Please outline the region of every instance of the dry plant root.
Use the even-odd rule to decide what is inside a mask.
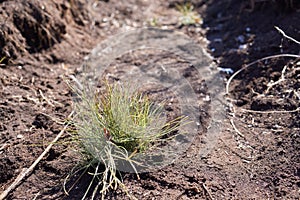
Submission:
[[[243,71],[247,69],[253,65],[266,60],[277,58],[283,57],[300,58],[300,55],[290,54],[277,54],[279,55],[274,55],[262,58],[252,62],[246,65],[234,73],[228,80],[226,86],[226,95],[229,95],[230,94],[229,87],[230,89],[230,85],[233,79],[239,74]]]
[[[300,58],[300,56],[299,55],[289,54],[281,54],[277,55],[274,55],[259,59],[246,65],[232,75],[229,79],[226,85],[226,93],[229,97],[230,92],[229,90],[230,84],[235,77],[243,71],[247,69],[253,65],[266,60],[276,58],[285,57],[296,58]],[[276,111],[278,110],[270,111],[258,111],[245,109],[241,109],[242,112],[257,113],[265,114],[268,113],[291,113],[300,111],[300,107],[296,108],[296,109],[288,111]],[[267,88],[265,94],[269,93],[270,89],[281,82],[286,80],[285,75],[287,69],[287,65],[285,65],[282,70],[280,79],[272,83],[268,83]],[[289,40],[293,41],[295,43],[300,45],[299,41],[285,34],[285,32],[279,28],[280,27],[275,26],[275,29],[279,31],[279,33]],[[237,132],[240,136],[240,133],[236,127],[234,125],[233,120],[232,118],[231,123],[233,127]],[[299,99],[300,100],[299,94],[295,91],[294,91],[296,95]]]
[[[286,38],[294,42],[295,42],[295,43],[300,45],[300,42],[293,38],[285,34],[286,33],[279,28],[280,27],[275,26],[275,30],[276,29]]]
[[[258,63],[266,60],[283,57],[298,58],[300,58],[300,56],[299,55],[289,54],[280,54],[278,55],[274,55],[259,59],[246,65],[239,70],[234,73],[228,80],[227,84],[226,85],[226,94],[228,97],[230,102],[232,102],[232,100],[230,97],[230,85],[233,79],[239,74],[245,70]],[[241,109],[242,112],[267,114],[268,113],[291,113],[300,111],[300,107],[297,108],[293,110],[283,111],[276,110],[270,111],[258,111],[245,109]],[[276,81],[267,85],[266,94],[270,91],[271,88],[286,80],[285,75],[287,69],[287,65],[285,65],[282,70],[281,75],[281,77]],[[245,137],[238,129],[235,125],[234,120],[235,116],[235,112],[234,105],[231,103],[233,115],[233,118],[229,120],[231,124],[234,129],[240,137],[245,138]]]

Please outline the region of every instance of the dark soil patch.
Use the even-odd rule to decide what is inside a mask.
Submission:
[[[179,13],[174,6],[182,1],[147,1],[131,0],[124,2],[114,0],[108,1],[85,1],[81,0],[63,1],[15,1],[0,1],[0,60],[4,58],[0,66],[0,190],[4,191],[13,181],[23,169],[30,166],[63,127],[62,123],[72,110],[72,95],[63,80],[63,75],[77,74],[82,71],[81,66],[84,59],[98,43],[113,34],[134,27],[143,27],[155,23],[156,26],[185,33],[214,56],[214,64],[222,68],[229,68],[236,71],[251,62],[266,56],[284,53],[299,54],[300,50],[299,45],[283,37],[273,26],[278,26],[287,34],[299,41],[300,30],[299,23],[299,1],[249,1],[227,0],[192,1],[196,11],[200,13],[204,21],[202,25],[183,26],[178,23]],[[159,65],[148,65],[158,61],[171,68],[177,69],[190,83],[199,100],[201,128],[191,146],[175,162],[157,171],[141,174],[139,181],[134,174],[124,174],[124,182],[132,193],[139,199],[299,199],[300,189],[300,116],[300,63],[299,59],[284,57],[259,62],[242,71],[231,82],[228,103],[223,105],[228,109],[227,116],[222,122],[222,131],[208,154],[200,156],[199,151],[207,146],[209,123],[211,119],[209,113],[214,109],[209,101],[203,101],[207,96],[214,97],[208,90],[205,75],[198,73],[189,62],[180,60],[177,55],[167,52],[136,52],[118,57],[106,71],[106,78],[116,81],[125,79],[132,68],[138,67],[137,75],[146,71],[159,69]],[[59,143],[55,145],[34,170],[6,199],[81,199],[88,185],[90,176],[86,174],[67,197],[62,188],[63,180],[79,161],[73,145],[67,143],[69,135],[65,134]],[[143,89],[151,93],[155,99],[169,98],[162,96],[173,93],[161,92],[157,86],[149,85]],[[127,196],[118,190],[107,195],[108,199],[123,199]],[[178,108],[170,106],[170,116]],[[228,79],[230,75],[224,74],[224,81]]]

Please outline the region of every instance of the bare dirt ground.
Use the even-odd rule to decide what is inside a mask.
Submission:
[[[209,154],[198,156],[199,149],[205,146],[204,132],[208,129],[209,110],[214,108],[203,104],[201,115],[203,129],[186,152],[172,164],[158,171],[141,174],[139,181],[134,174],[124,174],[124,181],[134,196],[140,199],[300,199],[300,59],[292,57],[280,57],[263,60],[252,65],[245,65],[266,56],[281,54],[300,54],[300,45],[282,36],[273,26],[278,26],[288,35],[300,41],[300,6],[298,1],[260,1],[251,6],[251,1],[225,0],[214,0],[192,1],[196,11],[200,13],[204,23],[200,26],[179,24],[178,19],[182,14],[174,6],[182,1],[164,0],[129,0],[125,2],[114,0],[103,1],[75,0],[40,1],[34,0],[1,0],[0,5],[0,59],[4,58],[0,66],[0,190],[5,191],[23,169],[29,167],[44,150],[63,127],[58,119],[65,120],[72,110],[72,100],[71,93],[63,80],[63,75],[77,74],[84,59],[98,43],[112,35],[129,29],[154,25],[160,27],[185,33],[214,57],[214,64],[222,68],[230,68],[235,72],[243,67],[247,67],[230,81],[228,94],[224,98],[227,102],[224,106],[227,111],[217,143]],[[63,181],[73,167],[79,162],[72,145],[68,145],[68,134],[65,134],[41,161],[30,175],[23,180],[16,189],[9,193],[6,199],[81,199],[91,178],[87,175],[66,195],[62,189]],[[170,66],[180,68],[192,85],[199,88],[197,95],[201,98],[206,95],[210,95],[205,88],[205,78],[194,72],[188,63],[177,63],[174,55],[160,52],[147,57],[139,55],[134,57],[122,56],[113,64],[126,66],[141,65],[152,60],[171,58]],[[107,199],[125,199],[126,195],[118,190],[107,195]],[[230,75],[224,73],[224,90]]]

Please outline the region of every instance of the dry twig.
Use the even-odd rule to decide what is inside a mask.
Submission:
[[[38,90],[41,96],[50,106],[55,107],[48,98],[45,97],[41,90]]]
[[[293,38],[285,34],[285,32],[278,27],[276,25],[275,28],[276,29],[286,38],[294,42],[295,42],[295,43],[300,45],[300,42]]]
[[[205,191],[208,195],[211,200],[215,200],[214,199],[211,194],[207,187],[206,187],[205,183],[202,183],[202,186]]]
[[[5,199],[7,195],[17,187],[23,179],[27,177],[34,169],[36,166],[41,160],[49,151],[52,148],[53,144],[57,142],[58,140],[62,135],[68,126],[70,124],[66,124],[64,127],[51,143],[50,143],[44,151],[35,161],[29,168],[23,168],[21,172],[14,181],[6,190],[2,192],[0,196],[0,200],[1,200]],[[67,117],[70,118],[73,114],[73,112],[71,112],[71,114]]]
[[[0,152],[10,146],[8,145],[10,144],[5,143],[0,147]]]

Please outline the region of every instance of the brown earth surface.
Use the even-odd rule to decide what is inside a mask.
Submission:
[[[300,42],[300,5],[298,1],[271,1],[205,0],[191,1],[195,9],[202,17],[203,25],[181,25],[178,18],[182,15],[175,6],[184,2],[173,0],[129,0],[124,2],[115,0],[101,1],[85,0],[59,0],[55,1],[19,0],[1,0],[0,5],[0,59],[4,58],[0,66],[0,193],[9,187],[25,167],[29,167],[63,128],[63,122],[72,111],[72,94],[62,78],[68,75],[75,75],[81,72],[83,61],[100,42],[115,34],[135,28],[151,26],[184,33],[213,56],[212,64],[220,69],[243,70],[231,79],[229,74],[222,74],[224,86],[228,83],[228,92],[221,101],[227,113],[220,125],[221,129],[212,148],[207,154],[199,154],[209,143],[208,131],[211,126],[213,105],[203,99],[212,94],[207,88],[206,77],[200,73],[188,62],[169,52],[158,51],[150,52],[136,52],[119,56],[105,73],[115,80],[126,79],[126,72],[133,67],[144,66],[152,68],[150,63],[159,61],[171,68],[178,69],[192,86],[200,103],[199,115],[202,127],[189,148],[173,163],[159,170],[141,174],[138,180],[135,174],[124,173],[124,183],[137,199],[300,199],[300,58],[278,56],[263,60],[257,59],[278,54],[300,54],[300,45],[284,37],[273,26],[279,27],[288,35]],[[65,133],[33,170],[14,190],[9,193],[6,199],[81,199],[91,179],[90,174],[85,174],[67,195],[63,190],[63,182],[74,166],[80,162],[73,145],[67,143],[70,134]],[[126,199],[126,196],[120,189],[107,194],[106,199]],[[163,93],[156,90],[153,95],[162,98]],[[176,108],[169,108],[170,116]]]

